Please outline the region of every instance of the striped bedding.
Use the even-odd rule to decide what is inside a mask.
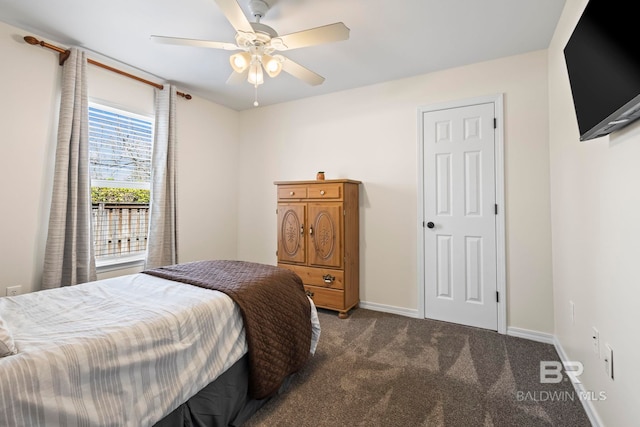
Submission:
[[[0,312],[14,339],[19,354],[0,358],[0,426],[150,426],[188,399],[241,358],[248,351],[240,313],[230,298],[219,292],[179,283],[144,274],[135,274],[59,289],[42,291],[9,298],[0,298]],[[319,331],[316,312],[312,305],[312,320],[316,332],[311,346],[314,351]]]

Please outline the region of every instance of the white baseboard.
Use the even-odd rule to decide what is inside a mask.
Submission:
[[[368,302],[364,301],[360,301],[359,307],[366,309],[400,315],[403,316],[415,318],[420,318],[419,313],[417,309],[411,309],[382,304]]]
[[[549,344],[554,344],[556,340],[554,335],[547,333],[520,328],[514,327],[507,327],[507,335],[526,339],[538,342]]]
[[[584,399],[580,399],[586,414],[590,421],[593,427],[604,427],[603,423],[596,411],[591,400]],[[553,344],[561,360],[564,362],[571,361],[560,343],[554,335]],[[572,383],[575,390],[578,395],[584,395],[587,391],[584,387],[582,383]]]

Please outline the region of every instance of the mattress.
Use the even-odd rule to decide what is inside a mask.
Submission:
[[[50,425],[83,426],[150,426],[172,411],[222,374],[248,351],[241,317],[237,306],[225,294],[144,274],[135,274],[85,284],[0,299],[0,314],[13,337],[18,354],[0,359],[0,425],[23,426]],[[315,351],[319,330],[316,310],[312,305],[312,319],[314,334],[311,351]]]

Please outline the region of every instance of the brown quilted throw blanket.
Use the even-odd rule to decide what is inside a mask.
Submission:
[[[301,279],[292,271],[274,266],[241,261],[213,260],[179,264],[143,271],[148,274],[175,281],[220,291],[229,296],[239,307],[243,318],[248,346],[248,351],[250,370],[249,395],[257,400],[275,394],[285,378],[303,367],[309,356],[311,339],[310,304],[304,290]]]

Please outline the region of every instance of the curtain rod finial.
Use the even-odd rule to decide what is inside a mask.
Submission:
[[[23,37],[26,42],[31,45],[39,45],[53,50],[59,52],[59,65],[63,65],[70,55],[70,51],[50,45],[48,43],[39,40],[32,36],[28,35]]]
[[[40,44],[40,41],[34,37],[32,36],[26,36],[23,38],[28,44],[35,45]]]

